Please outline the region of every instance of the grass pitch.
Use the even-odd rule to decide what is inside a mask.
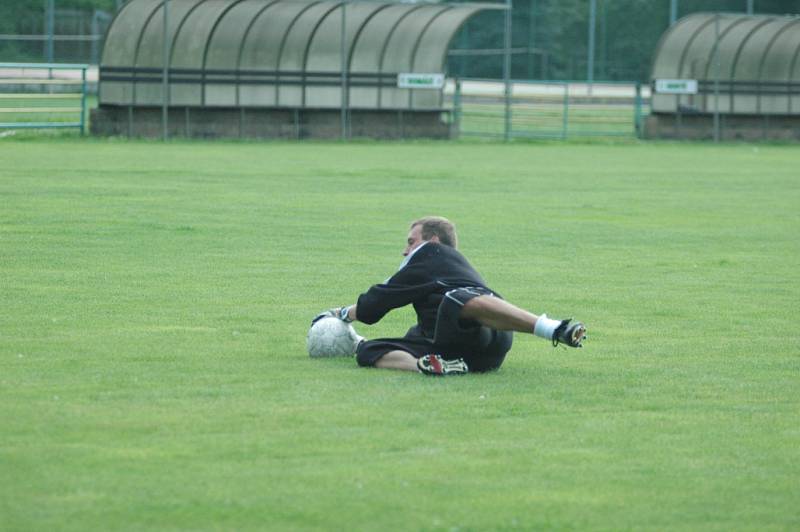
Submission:
[[[800,343],[795,325],[800,297],[800,188],[797,147],[669,144],[254,144],[3,139],[0,153],[0,530],[482,530],[543,529],[786,530],[800,528]],[[505,365],[496,373],[448,379],[357,368],[351,359],[309,360],[303,347],[309,319],[320,309],[353,302],[359,292],[389,276],[399,264],[408,221],[432,213],[448,216],[459,225],[461,248],[496,291],[532,311],[578,318],[588,323],[591,337],[584,350],[554,349],[541,339],[519,336]],[[414,318],[406,309],[359,331],[369,337],[401,334]]]

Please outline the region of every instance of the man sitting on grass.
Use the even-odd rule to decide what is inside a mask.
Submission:
[[[359,296],[356,304],[329,310],[316,317],[334,316],[346,322],[359,321],[368,324],[376,323],[391,310],[412,304],[417,314],[417,323],[401,338],[385,338],[361,341],[356,350],[358,365],[420,372],[430,375],[448,375],[491,371],[500,367],[512,344],[512,331],[531,334],[572,347],[581,347],[587,328],[580,322],[550,319],[544,314],[538,316],[509,303],[489,288],[479,274],[457,250],[456,227],[446,218],[430,216],[414,221],[411,225],[402,263],[398,272],[384,283],[375,285]]]

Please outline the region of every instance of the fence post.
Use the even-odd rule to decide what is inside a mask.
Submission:
[[[347,130],[348,92],[347,87],[348,83],[347,76],[346,24],[346,0],[341,3],[340,47],[341,89],[341,108],[340,117],[341,137],[343,140],[348,138]]]
[[[169,17],[169,0],[164,0],[163,7],[163,39],[162,62],[163,60],[162,81],[162,140],[168,140],[168,117],[169,95],[169,76],[170,46],[168,42],[169,33],[168,29]]]
[[[98,13],[98,9],[94,9],[91,21],[90,30],[92,37],[91,45],[91,49],[90,53],[91,57],[90,61],[94,64],[99,64],[99,59],[98,54],[99,44],[97,38],[98,33],[99,35]]]
[[[456,136],[460,138],[461,120],[461,81],[459,78],[455,78],[455,83],[453,120]],[[451,132],[451,137],[455,136]]]
[[[568,124],[569,102],[569,84],[564,82],[563,118],[562,125],[562,139],[566,140],[568,135]]]
[[[46,54],[47,63],[54,64],[54,52],[55,10],[55,0],[47,0],[46,25],[47,37]]]
[[[720,64],[719,42],[720,36],[720,16],[718,12],[715,15],[714,28],[715,26],[715,40],[713,53],[715,77],[714,82],[714,95],[715,101],[713,119],[713,136],[714,142],[720,142],[720,121],[719,98]]]
[[[637,81],[635,87],[635,111],[634,118],[635,134],[637,138],[642,138],[642,126],[641,122],[642,116],[641,110],[642,104],[641,87],[641,83]]]
[[[87,67],[85,65],[82,69],[82,84],[81,107],[81,117],[80,124],[81,136],[85,135],[86,117],[87,86]]]
[[[528,80],[534,79],[534,61],[535,55],[534,51],[535,23],[536,20],[535,15],[536,0],[530,0],[528,17],[529,19],[528,29],[527,58],[527,68]]]
[[[596,0],[590,0],[590,9],[588,29],[588,42],[587,65],[587,85],[588,95],[591,96],[594,82],[594,66],[595,44],[596,9]]]
[[[504,39],[504,58],[503,69],[504,81],[505,117],[504,138],[507,142],[511,136],[511,55],[512,7],[512,0],[506,0],[505,22]]]

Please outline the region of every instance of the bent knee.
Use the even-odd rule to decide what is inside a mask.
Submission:
[[[376,344],[377,343],[366,340],[368,341],[363,341],[357,346],[356,353],[356,360],[359,366],[364,367],[373,367],[384,354]]]

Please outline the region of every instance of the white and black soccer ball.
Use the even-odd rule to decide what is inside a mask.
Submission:
[[[307,336],[307,349],[310,357],[329,357],[350,356],[354,355],[358,344],[364,338],[359,336],[351,325],[335,317],[324,317],[312,324]]]

